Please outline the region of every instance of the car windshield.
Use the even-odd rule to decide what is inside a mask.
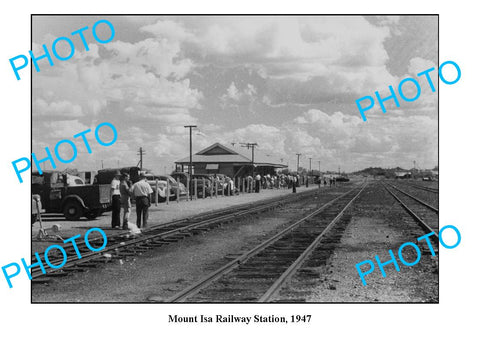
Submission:
[[[159,179],[165,181],[167,181],[168,180],[170,184],[176,186],[177,184],[177,182],[173,177],[169,176],[158,176]]]
[[[174,184],[178,183],[177,182],[172,176],[166,176],[169,180],[171,182]]]

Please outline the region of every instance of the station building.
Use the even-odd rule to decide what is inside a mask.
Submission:
[[[245,177],[252,174],[252,165],[256,174],[265,175],[269,174],[274,175],[277,169],[287,168],[288,166],[272,156],[266,154],[256,148],[254,150],[254,160],[252,164],[252,150],[239,146],[228,147],[219,143],[216,143],[192,155],[192,173],[197,174],[207,174],[211,175],[218,174],[223,174],[232,178],[237,177]],[[177,171],[188,172],[190,160],[189,156],[175,162]]]

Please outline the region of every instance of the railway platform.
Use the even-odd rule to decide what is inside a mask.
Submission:
[[[268,189],[259,191],[261,193],[248,193],[232,196],[219,196],[215,198],[198,199],[190,201],[183,199],[178,202],[174,201],[168,204],[159,202],[157,207],[154,202],[149,209],[149,226],[166,223],[196,215],[213,211],[223,209],[237,205],[252,203],[259,201],[288,195],[292,193],[291,189]],[[58,234],[65,239],[78,234],[84,235],[88,229],[96,227],[101,228],[109,236],[114,236],[125,232],[124,230],[111,228],[111,211],[90,221],[84,217],[77,221],[68,221],[60,214],[48,214],[42,215],[42,219],[44,228],[48,228],[55,224],[61,225],[61,230]],[[47,246],[57,242],[53,241],[39,241],[35,238],[40,228],[39,221],[32,225],[32,247],[33,251],[44,250]],[[313,190],[318,190],[318,186],[301,187],[297,188],[297,193]],[[135,204],[133,204],[129,222],[136,223],[136,215]],[[320,191],[329,190],[329,187],[321,186]]]

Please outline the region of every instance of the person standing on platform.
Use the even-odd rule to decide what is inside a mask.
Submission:
[[[255,192],[258,193],[260,192],[261,178],[260,174],[257,174],[255,177]]]
[[[150,206],[150,195],[153,191],[150,185],[146,182],[146,178],[144,174],[140,174],[140,180],[132,186],[131,191],[135,198],[136,204],[137,224],[138,229],[141,227],[142,219],[143,217],[143,228],[147,228],[148,218],[148,209]]]
[[[120,228],[120,212],[121,206],[120,183],[120,172],[117,170],[111,183],[110,191],[112,207],[112,212],[111,227],[117,229],[115,228]]]
[[[292,193],[296,193],[296,189],[297,183],[298,180],[296,175],[292,176]]]
[[[121,206],[123,209],[123,223],[122,227],[124,230],[128,230],[128,222],[130,214],[131,208],[130,191],[130,187],[128,182],[129,180],[129,175],[125,173],[123,173],[120,178],[120,186],[121,202]]]

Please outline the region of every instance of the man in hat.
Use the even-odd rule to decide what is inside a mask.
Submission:
[[[129,175],[126,173],[122,173],[120,180],[121,207],[123,208],[123,222],[122,227],[124,230],[128,230],[128,222],[130,214],[131,208],[130,194]]]
[[[112,215],[111,226],[116,229],[120,227],[120,217],[121,203],[120,182],[119,177],[120,179],[120,171],[117,170],[111,183],[111,188],[110,190],[112,206]]]
[[[140,180],[132,186],[131,190],[135,198],[136,204],[137,223],[137,227],[140,228],[142,221],[142,215],[143,217],[143,228],[147,227],[148,215],[148,209],[150,205],[150,195],[153,191],[150,185],[146,182],[146,178],[144,174],[140,174]]]

